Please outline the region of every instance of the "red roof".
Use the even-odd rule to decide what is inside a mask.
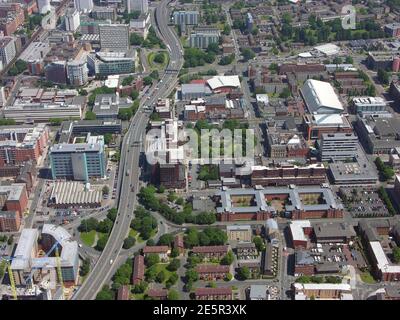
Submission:
[[[207,81],[203,79],[195,79],[190,82],[192,84],[205,84]]]
[[[167,246],[145,246],[143,250],[144,255],[145,254],[150,253],[167,253],[169,249],[169,247]]]
[[[127,285],[123,285],[118,289],[117,300],[129,300],[129,289]]]
[[[227,273],[230,271],[230,267],[225,265],[214,265],[211,264],[207,265],[199,265],[196,267],[196,271],[199,273]]]
[[[132,281],[135,285],[135,281],[140,280],[138,281],[142,281],[144,278],[144,257],[141,255],[137,255],[134,259],[133,274]]]
[[[228,247],[227,245],[224,245],[220,246],[197,246],[192,248],[193,253],[227,253],[228,249]]]
[[[230,288],[196,288],[195,291],[195,295],[198,296],[219,295],[231,295],[232,293],[232,289]]]
[[[148,296],[153,297],[167,297],[168,293],[169,292],[165,289],[149,289],[148,292]]]
[[[174,241],[174,247],[177,248],[184,248],[183,236],[180,234],[179,234],[175,236]]]

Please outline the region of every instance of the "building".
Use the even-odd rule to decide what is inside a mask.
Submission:
[[[66,65],[67,65],[66,61],[56,61],[49,63],[45,68],[45,72],[46,80],[52,82],[56,84],[67,84]]]
[[[15,251],[14,258],[12,261],[11,266],[16,285],[26,285],[30,275],[33,270],[33,282],[37,283],[47,279],[53,284],[57,282],[57,271],[58,265],[60,265],[64,286],[68,287],[76,284],[79,271],[79,264],[78,243],[72,240],[71,236],[66,230],[61,227],[50,224],[44,224],[39,237],[39,229],[23,229]],[[56,257],[52,256],[38,257],[38,240],[40,239],[40,246],[44,252],[48,252],[57,245],[59,252],[59,264]]]
[[[115,8],[105,7],[94,7],[91,13],[92,18],[96,19],[97,20],[108,20],[115,21],[117,16]]]
[[[62,122],[60,129],[58,133],[59,138],[58,141],[60,143],[67,143],[71,142],[73,137],[79,135],[86,135],[89,133],[97,135],[103,135],[107,133],[116,134],[120,134],[122,131],[122,125],[121,120],[83,120],[79,121],[66,121]]]
[[[380,69],[389,70],[392,68],[393,62],[395,56],[390,52],[382,51],[375,51],[373,52],[368,52],[368,56],[366,61],[369,68],[376,71]]]
[[[93,8],[94,7],[93,2],[93,0],[74,0],[74,6],[77,10],[86,12],[90,12]]]
[[[301,90],[302,95],[306,105],[310,113],[314,115],[319,114],[333,114],[342,113],[344,110],[343,106],[335,92],[332,86],[327,82],[309,79],[304,84]]]
[[[384,30],[388,36],[398,38],[400,37],[400,23],[391,23],[384,26]]]
[[[38,162],[39,158],[43,153],[45,148],[47,145],[49,137],[49,131],[47,126],[43,124],[34,126],[14,127],[16,126],[3,127],[0,131],[0,167],[10,165],[22,164],[29,160],[32,160]]]
[[[208,48],[209,44],[214,43],[219,43],[220,32],[219,30],[215,28],[205,27],[198,27],[190,34],[189,43],[190,47],[194,47],[204,49]]]
[[[127,9],[128,13],[131,13],[135,11],[139,11],[142,13],[148,13],[148,0],[127,0]]]
[[[357,137],[352,133],[335,133],[331,134],[322,134],[319,151],[321,162],[327,161],[329,162],[340,161],[345,161],[351,159],[351,160],[358,155],[359,146],[359,142]]]
[[[352,292],[350,284],[331,284],[319,283],[321,284],[307,283],[304,284],[300,283],[294,283],[293,288],[295,300],[308,300],[312,299],[319,300],[353,300]]]
[[[132,282],[134,285],[139,284],[145,279],[144,274],[144,268],[145,270],[144,262],[144,258],[142,255],[138,255],[134,257],[133,268]]]
[[[0,211],[0,232],[18,232],[20,228],[21,220],[20,216],[17,212],[9,211]]]
[[[249,33],[250,32],[253,30],[254,24],[254,20],[252,14],[249,12],[247,12],[246,17],[246,27]]]
[[[93,185],[93,186],[88,183],[84,183],[69,181],[63,181],[61,182],[55,182],[52,190],[50,196],[48,206],[63,209],[70,209],[71,207],[94,208],[101,206],[102,196],[102,185]]]
[[[249,300],[271,300],[273,293],[277,293],[277,288],[266,285],[251,285],[250,288],[248,296]]]
[[[196,288],[195,291],[195,300],[232,300],[232,289],[230,288]]]
[[[400,138],[399,134],[400,130],[400,119],[396,118],[381,118],[369,117],[365,118],[357,117],[355,128],[361,141],[362,141],[365,149],[368,153],[375,154],[389,154],[394,149],[400,146]]]
[[[177,249],[180,255],[184,254],[185,250],[184,246],[183,235],[181,234],[177,234],[174,238],[174,243],[173,245],[174,249]]]
[[[276,216],[278,212],[282,212],[294,219],[325,218],[341,218],[344,210],[342,204],[337,202],[336,198],[329,186],[325,184],[321,186],[303,186],[299,187],[292,185],[288,187],[279,187],[247,189],[230,189],[217,192],[215,196],[217,203],[217,212],[218,216],[221,221],[251,220],[266,220],[272,216]],[[274,203],[278,199],[282,206]]]
[[[134,72],[137,59],[137,54],[135,50],[133,50],[126,52],[98,52],[87,55],[87,64],[91,75],[96,75],[101,77],[105,77],[109,75],[124,74],[130,73]]]
[[[338,114],[313,114],[315,115],[308,114],[303,115],[303,126],[306,132],[307,140],[316,139],[321,139],[323,133],[328,133],[326,134],[337,133],[352,133],[353,129],[349,121],[345,116]]]
[[[348,243],[356,237],[356,234],[354,230],[353,226],[346,223],[336,222],[324,222],[322,223],[317,223],[313,225],[314,234],[315,238],[318,243]]]
[[[208,260],[213,259],[221,259],[228,253],[228,249],[229,247],[225,245],[220,245],[222,246],[196,246],[192,248],[192,253],[196,255],[201,256]]]
[[[130,293],[129,286],[125,285],[123,285],[118,289],[117,294],[117,300],[129,300],[129,295]]]
[[[0,58],[4,68],[6,66],[16,57],[16,52],[15,41],[13,37],[3,37],[1,38],[0,39]]]
[[[41,14],[45,14],[52,9],[51,8],[50,0],[37,0],[38,13],[39,12]]]
[[[88,70],[86,61],[70,61],[67,63],[66,72],[67,77],[69,84],[70,84],[74,86],[81,86],[85,85],[88,81]]]
[[[118,113],[120,109],[124,109],[132,107],[133,101],[128,97],[120,97],[118,93],[115,94],[103,94],[97,95],[94,104],[92,111],[96,114],[96,119],[117,119]]]
[[[69,11],[68,9],[65,15],[65,30],[68,31],[74,32],[79,28],[80,24],[80,18],[79,11],[76,9],[70,9]]]
[[[2,32],[6,36],[12,36],[18,28],[24,24],[25,18],[25,13],[22,4],[18,3],[10,3],[2,2],[0,5],[0,33]]]
[[[229,225],[226,227],[228,239],[229,241],[250,242],[252,237],[252,230],[250,225]]]
[[[354,108],[355,113],[366,116],[369,114],[374,115],[388,112],[386,107],[387,105],[387,101],[380,97],[355,97],[352,101]]]
[[[340,51],[340,47],[334,44],[328,43],[329,44],[325,44],[314,47],[314,50],[321,54],[326,56],[330,56],[337,55]]]
[[[234,90],[241,89],[241,86],[239,76],[235,75],[231,75],[229,76],[215,76],[207,80],[207,83],[210,88],[214,93],[218,93],[222,92],[224,93],[228,93]]]
[[[189,26],[194,26],[198,25],[199,16],[199,12],[197,11],[189,10],[191,11],[180,10],[178,11],[174,11],[173,16],[173,21],[174,25],[176,25],[180,26],[181,30],[182,31],[186,31],[186,27]]]
[[[100,46],[102,51],[123,52],[127,52],[130,46],[129,41],[129,25],[125,24],[100,24],[99,27],[100,42]]]
[[[144,256],[145,257],[150,254],[156,254],[159,256],[160,260],[165,262],[166,261],[168,260],[168,256],[170,252],[170,248],[167,246],[146,246],[143,248],[143,252]]]
[[[292,244],[294,249],[307,249],[309,246],[309,239],[312,234],[313,230],[313,229],[309,220],[300,220],[296,221],[292,221],[289,225],[289,233],[291,238]]]
[[[198,83],[194,83],[182,84],[180,94],[181,92],[181,100],[189,100],[187,101],[203,98],[212,94],[212,92],[208,86],[206,85],[205,80],[204,82]]]
[[[56,144],[49,150],[52,175],[52,179],[70,179],[87,181],[92,178],[103,178],[106,174],[107,160],[104,145],[104,140],[103,136],[92,136],[88,134],[84,143],[70,143]]]
[[[145,13],[147,14],[142,14],[136,19],[131,19],[129,23],[130,32],[132,33],[133,32],[138,34],[141,36],[145,39],[147,38],[151,24],[150,13]]]
[[[168,294],[168,290],[166,289],[149,289],[147,293],[147,295],[151,298],[155,300],[167,300]]]
[[[201,280],[209,281],[216,280],[221,280],[225,278],[229,273],[230,271],[230,267],[226,265],[201,264],[196,266],[195,269],[199,276],[200,281]]]

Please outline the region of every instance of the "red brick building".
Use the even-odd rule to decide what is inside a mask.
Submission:
[[[144,258],[142,255],[138,255],[134,257],[133,264],[133,269],[132,282],[134,285],[138,284],[143,281],[144,281],[145,278],[144,275],[145,266],[144,268]]]
[[[168,291],[165,289],[149,289],[147,293],[148,296],[154,299],[159,300],[166,300],[168,296]]]
[[[177,234],[174,239],[174,248],[178,250],[180,255],[185,253],[184,252],[185,248],[184,247],[184,243],[182,234]]]
[[[117,300],[129,300],[129,287],[127,285],[123,285],[118,289],[117,296]]]
[[[204,257],[207,259],[220,259],[224,257],[228,252],[228,248],[230,248],[226,245],[222,245],[220,246],[197,246],[192,249],[193,254],[199,255]]]
[[[20,227],[21,219],[20,215],[16,212],[12,211],[0,211],[0,232],[15,232],[19,231]]]
[[[23,8],[21,4],[17,3],[0,3],[0,31],[3,31],[5,36],[11,36],[16,31],[18,27],[24,24],[25,16]]]
[[[195,291],[195,299],[198,300],[232,300],[232,289],[230,288],[196,288]]]
[[[196,271],[198,274],[200,279],[209,281],[212,280],[219,280],[223,279],[227,276],[230,271],[230,267],[225,265],[199,265],[196,267]]]

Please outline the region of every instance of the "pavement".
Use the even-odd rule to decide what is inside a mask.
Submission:
[[[143,147],[142,143],[148,119],[148,114],[143,112],[142,106],[147,97],[143,96],[138,110],[132,119],[128,130],[123,139],[121,150],[120,168],[119,172],[117,193],[118,201],[118,214],[109,237],[107,244],[97,262],[83,284],[75,294],[72,299],[77,300],[90,300],[95,298],[97,293],[102,287],[112,276],[117,269],[132,252],[140,249],[144,244],[139,244],[133,247],[125,257],[125,255],[119,256],[122,250],[122,244],[128,233],[130,226],[130,222],[133,217],[133,211],[137,201],[137,193],[139,189],[139,178],[140,174],[139,161],[139,157]],[[165,97],[173,90],[177,82],[178,73],[183,63],[182,48],[176,45],[179,41],[177,36],[168,25],[169,17],[167,7],[169,0],[163,0],[157,4],[154,14],[156,23],[155,26],[158,34],[166,44],[170,55],[170,60],[166,70],[170,70],[162,75],[159,85],[150,89],[148,96],[152,97],[145,104],[153,104],[158,98]],[[162,232],[167,232],[160,224],[158,236]]]

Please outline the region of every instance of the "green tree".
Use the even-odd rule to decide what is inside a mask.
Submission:
[[[400,263],[400,247],[397,247],[397,246],[393,248],[393,258],[395,263]]]
[[[161,52],[157,53],[154,57],[154,62],[161,64],[165,62],[165,56],[164,52]]]
[[[105,247],[107,243],[108,239],[108,234],[104,235],[101,235],[97,242],[95,249],[99,251],[103,251],[103,250]]]
[[[253,238],[253,242],[255,245],[258,251],[260,252],[264,250],[265,250],[265,246],[263,241],[261,237],[257,236]]]
[[[237,273],[240,280],[246,280],[250,278],[250,271],[248,267],[246,266],[239,268],[238,273]]]
[[[145,39],[141,36],[135,33],[131,33],[130,36],[130,44],[135,46],[139,46],[143,44],[144,40]]]
[[[378,69],[378,71],[377,76],[379,81],[383,84],[388,85],[390,80],[390,74],[386,71],[382,69]]]
[[[290,89],[287,87],[285,87],[279,95],[280,98],[285,99],[289,98],[291,95]]]
[[[105,144],[107,144],[108,145],[113,139],[113,135],[111,133],[107,133],[105,134],[104,135],[104,140]]]
[[[96,300],[114,300],[115,293],[114,295],[113,291],[110,288],[109,286],[105,285],[102,289],[96,296]]]
[[[96,114],[94,112],[90,111],[86,111],[85,116],[85,120],[95,120],[96,118]]]
[[[143,78],[143,82],[145,86],[147,86],[152,85],[153,81],[153,79],[151,77],[147,76]]]
[[[179,278],[177,274],[175,273],[176,272],[172,273],[166,282],[166,287],[169,288],[176,284]]]
[[[255,54],[253,50],[249,48],[244,48],[243,50],[242,48],[242,53],[244,61],[248,61],[254,58],[255,56]]]
[[[133,114],[132,110],[129,108],[120,108],[118,112],[118,119],[125,120],[130,120],[132,118]]]
[[[234,256],[232,251],[230,249],[227,254],[221,259],[221,264],[224,265],[230,265],[232,264],[234,260]]]
[[[157,275],[155,279],[157,281],[155,282],[162,283],[164,282],[166,278],[166,274],[164,270],[161,270]]]
[[[164,245],[171,246],[174,241],[174,236],[171,234],[167,233],[160,236],[158,243],[158,245]]]
[[[136,238],[131,236],[129,236],[124,240],[123,247],[125,249],[129,249],[134,246],[136,242]]]
[[[144,281],[142,281],[138,284],[134,285],[133,289],[132,290],[133,293],[140,294],[144,293],[148,286],[148,283]]]
[[[104,195],[108,195],[109,193],[109,187],[106,185],[104,185],[102,189],[102,194]]]
[[[175,290],[169,290],[168,295],[168,300],[179,300],[180,297],[178,292]]]
[[[158,254],[152,254],[154,253],[147,255],[146,255],[145,259],[145,263],[148,268],[149,268],[154,265],[160,262],[160,259]]]
[[[180,254],[178,249],[176,248],[172,248],[170,256],[173,258],[180,256],[178,255]]]
[[[193,269],[188,269],[185,274],[185,278],[186,282],[192,282],[192,283],[198,280],[199,278],[198,273]]]
[[[107,218],[114,222],[116,219],[118,213],[118,209],[116,208],[112,208],[108,210],[107,214]]]
[[[167,267],[167,270],[173,272],[173,271],[177,271],[178,270],[180,266],[180,262],[179,259],[175,259],[171,260],[171,261]]]

